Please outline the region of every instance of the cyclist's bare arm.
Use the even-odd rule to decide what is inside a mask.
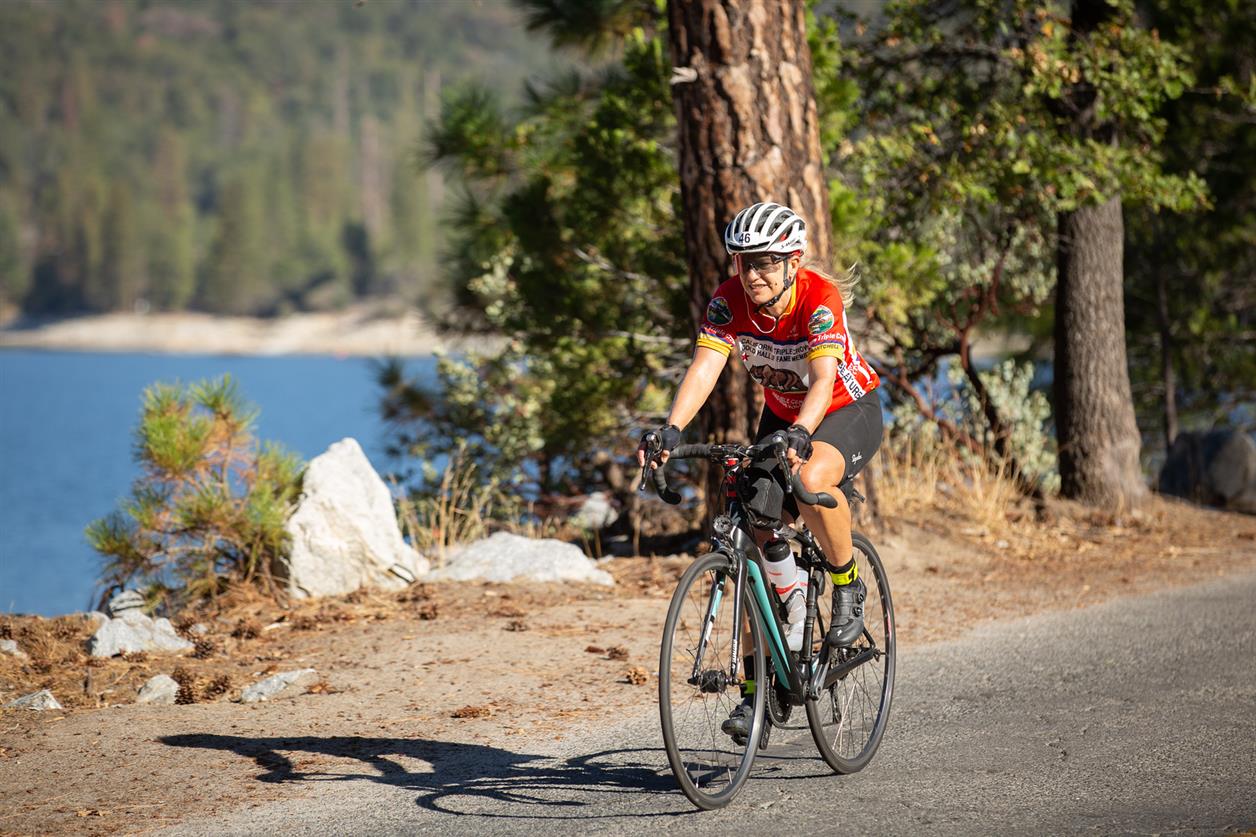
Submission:
[[[838,362],[836,357],[824,355],[812,358],[808,363],[809,379],[809,388],[795,423],[804,427],[813,434],[825,417],[832,402],[834,386],[837,378]],[[791,451],[789,456],[790,466],[796,469],[802,463]]]
[[[696,350],[692,361],[677,391],[668,419],[667,423],[682,429],[694,418],[713,390],[720,375],[728,360],[728,355],[707,347],[699,346]],[[645,450],[638,450],[638,466],[645,466]],[[664,463],[669,456],[665,450],[659,457]]]

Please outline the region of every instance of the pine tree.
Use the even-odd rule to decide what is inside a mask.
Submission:
[[[147,202],[145,208],[144,228],[147,232],[149,292],[152,304],[163,310],[182,310],[190,303],[196,289],[196,213],[191,203],[187,185],[187,144],[182,134],[167,126],[160,132],[152,166],[155,198]]]
[[[12,197],[4,191],[0,191],[0,308],[11,306],[20,306],[30,285],[31,275],[26,266],[20,242],[20,228],[21,220],[14,207]]]
[[[139,218],[130,187],[123,181],[118,181],[112,186],[102,228],[101,282],[104,294],[103,310],[132,309],[146,288],[145,264],[146,258],[138,227]]]
[[[198,306],[215,313],[242,314],[251,312],[266,293],[265,281],[269,267],[265,242],[261,196],[249,177],[240,176],[231,181],[224,190],[217,218],[217,230],[211,246],[198,295]]]

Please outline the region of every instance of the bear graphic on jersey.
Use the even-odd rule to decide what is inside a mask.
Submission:
[[[795,393],[807,391],[808,387],[797,373],[788,369],[778,369],[764,364],[751,367],[747,370],[752,378],[765,387],[781,392]]]

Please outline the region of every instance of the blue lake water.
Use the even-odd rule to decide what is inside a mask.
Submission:
[[[132,442],[144,388],[157,380],[190,382],[229,373],[237,380],[241,395],[260,409],[256,430],[261,439],[277,441],[309,460],[346,435],[356,438],[381,473],[391,466],[382,453],[384,428],[376,409],[379,393],[368,359],[321,356],[275,356],[271,357],[123,354],[0,350],[0,611],[54,615],[87,608],[92,602],[100,561],[83,537],[84,526],[114,509],[139,472],[132,459]],[[410,370],[426,381],[434,378],[435,361],[429,357],[409,360]]]

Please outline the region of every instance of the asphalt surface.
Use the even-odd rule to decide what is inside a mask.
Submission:
[[[418,739],[275,739],[273,753],[258,759],[260,781],[280,782],[291,797],[214,820],[189,822],[166,834],[635,834],[658,830],[683,834],[779,831],[802,834],[1042,834],[1046,833],[1219,834],[1256,828],[1256,573],[1082,609],[993,624],[953,641],[900,651],[895,699],[886,739],[872,764],[862,774],[836,777],[820,760],[806,731],[778,733],[739,797],[723,811],[697,813],[676,788],[666,763],[655,713],[575,731],[560,742],[524,742],[507,736],[494,747]],[[303,758],[319,765],[303,773]]]

